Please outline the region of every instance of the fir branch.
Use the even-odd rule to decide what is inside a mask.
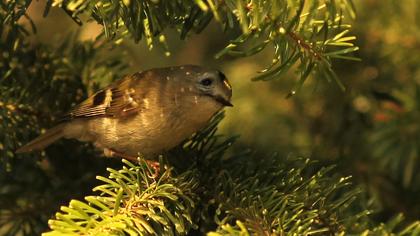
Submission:
[[[240,0],[218,1],[209,0],[205,1],[124,1],[110,2],[102,0],[88,1],[69,1],[55,0],[48,4],[63,7],[74,19],[84,13],[103,25],[104,35],[118,43],[127,36],[133,38],[136,43],[144,37],[149,48],[153,48],[155,43],[161,43],[167,48],[164,33],[165,28],[175,27],[180,33],[180,37],[185,38],[190,31],[201,32],[213,18],[227,30],[240,29],[241,33],[214,57],[219,58],[225,55],[237,56],[250,56],[258,53],[271,45],[275,48],[271,65],[262,71],[254,80],[269,80],[277,78],[299,62],[300,66],[295,69],[300,78],[293,90],[295,94],[309,76],[315,71],[325,77],[330,77],[333,73],[330,69],[326,70],[317,68],[331,68],[331,62],[333,58],[358,60],[348,54],[359,49],[348,42],[356,37],[348,37],[342,42],[335,40],[343,35],[339,30],[350,27],[342,22],[347,18],[355,18],[353,5],[351,0],[329,1],[307,1],[301,0],[297,2],[281,1],[246,1]],[[328,52],[334,46],[344,47],[344,49]],[[342,84],[335,75],[331,77],[343,88]],[[324,63],[328,66],[317,66]]]
[[[204,160],[198,166],[193,162],[185,169],[181,168],[176,171],[168,168],[159,179],[150,178],[152,172],[143,161],[138,166],[124,160],[125,165],[121,170],[107,169],[110,173],[108,178],[98,177],[104,184],[94,188],[98,195],[86,197],[84,202],[72,201],[69,206],[61,208],[62,213],[56,213],[56,219],[48,221],[52,231],[43,235],[58,235],[66,233],[77,234],[130,234],[185,235],[193,230],[210,235],[314,235],[362,233],[373,235],[377,232],[395,232],[396,228],[389,223],[367,230],[369,226],[368,210],[353,211],[351,205],[358,204],[359,189],[351,186],[348,178],[333,177],[330,173],[333,168],[322,168],[313,173],[314,163],[300,159],[283,160],[271,157],[262,161],[260,156],[232,157],[223,162],[220,155],[216,156],[209,154],[199,157]],[[419,222],[415,222],[398,232],[400,236],[415,232],[420,228]],[[212,139],[220,139],[213,134],[214,127],[205,132]],[[196,141],[192,140],[185,145],[190,147]],[[168,160],[176,161],[173,156],[168,156]],[[190,154],[198,152],[189,149]]]
[[[307,43],[299,36],[296,33],[292,32],[288,32],[287,35],[300,47],[304,50],[305,50],[310,54],[317,60],[321,60],[322,55],[311,45]]]
[[[162,213],[167,206],[177,203],[185,206],[171,207],[170,215],[178,215],[178,219],[182,221],[185,231],[179,231],[171,225],[175,222],[165,218],[169,225],[165,232],[169,234],[183,235],[193,230],[211,235],[296,235],[362,233],[369,227],[369,211],[365,210],[354,211],[360,203],[359,188],[351,186],[350,177],[340,177],[332,174],[333,167],[315,168],[315,162],[298,158],[281,159],[277,156],[260,157],[251,153],[226,157],[225,152],[232,142],[231,138],[224,140],[216,134],[217,125],[223,117],[222,112],[213,120],[209,126],[184,144],[182,149],[169,153],[167,159],[175,169],[165,171],[160,179],[154,180],[149,177],[150,171],[144,163],[137,166],[125,161],[126,166],[119,171],[109,169],[110,178],[98,178],[106,184],[93,189],[102,192],[95,197],[88,197],[80,210],[71,205],[62,209],[66,214],[65,218],[60,212],[56,216],[57,220],[51,220],[52,234],[67,232],[83,233],[103,231],[112,232],[100,222],[113,222],[114,229],[113,234],[122,233],[126,229],[138,233],[163,234],[162,227],[156,217],[150,217],[156,214],[162,217],[169,216]],[[140,225],[126,223],[136,219],[138,213],[146,220]],[[419,223],[413,223],[404,232],[414,232],[419,227]],[[133,205],[142,211],[126,216]],[[99,219],[92,224],[82,223],[91,218]],[[114,224],[121,221],[121,217],[127,220],[120,224]],[[145,196],[150,197],[150,201],[144,200]],[[372,230],[383,230],[383,226]],[[75,225],[83,217],[83,222]],[[390,227],[387,232],[395,232]],[[192,161],[196,157],[200,162]],[[180,166],[180,162],[189,164]],[[153,204],[161,204],[159,208]]]
[[[406,188],[412,185],[416,174],[415,169],[420,163],[420,125],[418,121],[420,118],[420,85],[416,83],[412,83],[405,91],[397,90],[394,91],[395,97],[402,101],[400,105],[393,101],[384,104],[375,118],[377,122],[374,127],[373,131],[369,137],[369,141],[373,148],[372,158],[381,162],[380,168],[384,170],[393,170],[392,178],[401,183]]]
[[[146,161],[135,165],[123,159],[125,166],[119,171],[108,168],[110,174],[108,178],[96,177],[105,184],[93,188],[99,195],[85,197],[86,203],[74,200],[70,202],[69,206],[60,208],[64,212],[56,214],[56,219],[48,221],[52,231],[42,235],[50,235],[74,234],[81,235],[95,235],[99,233],[109,235],[129,234],[134,235],[184,235],[194,226],[192,214],[196,205],[197,197],[195,193],[198,187],[194,172],[186,172],[178,176],[174,176],[169,168],[157,179],[152,178],[153,171],[147,168]]]
[[[420,222],[418,221],[402,227],[403,216],[399,215],[387,222],[388,223],[381,224],[371,229],[367,229],[357,235],[369,236],[384,235],[406,236],[413,235],[417,235],[420,231]],[[207,236],[250,236],[252,235],[241,221],[236,221],[234,225],[228,224],[221,225],[217,231],[208,232]],[[325,235],[325,232],[322,230],[311,230],[307,235]],[[339,235],[346,235],[346,233],[338,234]],[[278,234],[281,235],[287,235],[285,234]],[[269,233],[265,235],[270,235]]]

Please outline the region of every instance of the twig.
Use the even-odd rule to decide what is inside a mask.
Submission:
[[[319,61],[321,60],[321,54],[311,45],[305,42],[300,36],[293,32],[287,32],[287,34],[292,40],[296,42],[297,46],[298,45],[305,50],[309,52],[313,57]]]

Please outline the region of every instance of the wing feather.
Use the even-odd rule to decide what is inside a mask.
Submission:
[[[136,113],[140,110],[142,97],[138,95],[144,93],[141,91],[136,91],[137,87],[133,85],[138,82],[139,72],[131,76],[128,76],[121,80],[97,92],[75,107],[69,112],[63,116],[63,120],[70,120],[80,118],[105,117],[125,117]]]

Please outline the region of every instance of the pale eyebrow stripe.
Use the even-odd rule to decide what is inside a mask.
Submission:
[[[224,85],[230,89],[231,91],[232,88],[228,81],[227,80],[223,80]]]

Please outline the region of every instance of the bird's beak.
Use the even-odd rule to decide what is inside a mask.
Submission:
[[[226,99],[221,96],[217,96],[216,98],[215,96],[216,101],[217,101],[223,105],[226,106],[233,107],[233,105],[230,101]]]

